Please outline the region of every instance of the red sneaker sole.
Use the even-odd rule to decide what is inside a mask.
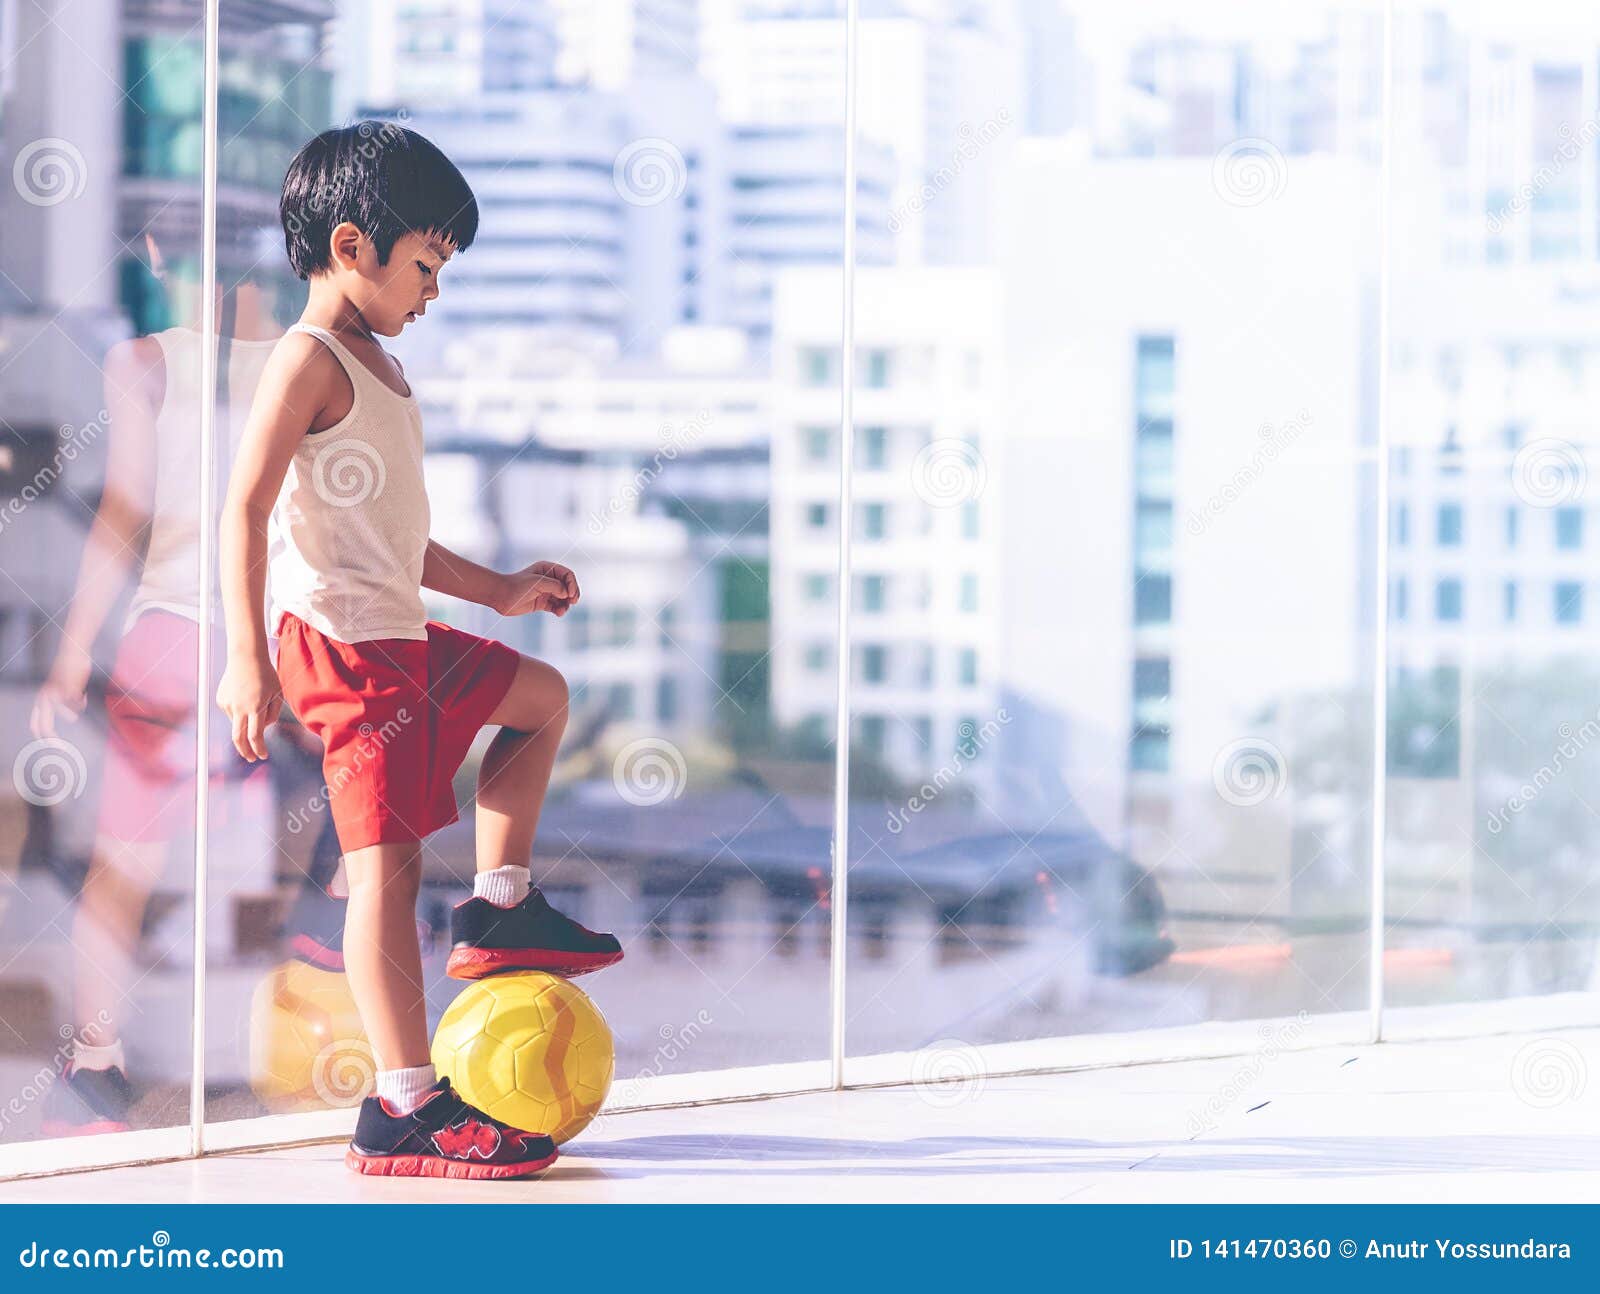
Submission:
[[[290,950],[303,960],[319,968],[340,972],[346,970],[342,951],[331,950],[305,934],[296,934],[290,941]]]
[[[510,1164],[491,1164],[449,1160],[434,1156],[370,1156],[359,1153],[353,1147],[348,1149],[345,1158],[346,1166],[356,1172],[367,1175],[461,1179],[502,1179],[528,1177],[547,1169],[559,1156],[554,1153],[541,1160]]]
[[[606,953],[566,953],[536,949],[484,949],[463,946],[452,949],[446,964],[446,976],[464,980],[475,980],[495,974],[516,971],[540,971],[569,978],[606,968],[622,960],[624,952]]]
[[[41,1127],[41,1133],[48,1137],[65,1137],[95,1135],[129,1131],[131,1126],[125,1122],[114,1120],[103,1120],[78,1124],[49,1120],[44,1120]]]

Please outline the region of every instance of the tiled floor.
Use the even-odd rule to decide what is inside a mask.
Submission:
[[[1199,1201],[1600,1201],[1600,1029],[1345,1048],[971,1082],[965,1085],[885,1088],[609,1116],[573,1143],[546,1177],[522,1183],[421,1183],[360,1178],[343,1169],[341,1146],[325,1145],[0,1184],[0,1201],[242,1202],[561,1201]]]

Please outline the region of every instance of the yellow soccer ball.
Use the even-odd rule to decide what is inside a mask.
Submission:
[[[467,1102],[513,1127],[544,1134],[561,1144],[581,1132],[599,1112],[613,1079],[614,1041],[606,1021],[587,995],[564,978],[536,971],[493,975],[471,983],[447,1008],[436,1029],[432,1049],[432,1063]]]
[[[344,974],[292,960],[279,965],[262,980],[253,994],[250,1022],[249,1068],[251,1088],[273,1113],[298,1112],[358,1105],[374,1089],[375,1063]]]

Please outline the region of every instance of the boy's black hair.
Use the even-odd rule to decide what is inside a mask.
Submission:
[[[457,167],[429,140],[396,122],[369,120],[323,131],[299,150],[285,174],[279,208],[290,265],[301,280],[330,267],[330,234],[345,220],[354,223],[373,243],[384,266],[397,240],[409,232],[438,235],[462,251],[474,242],[479,218],[475,196]]]

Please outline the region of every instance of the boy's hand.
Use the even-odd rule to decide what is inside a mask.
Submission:
[[[581,597],[577,581],[570,568],[553,562],[542,561],[533,563],[520,571],[502,576],[502,591],[493,608],[503,616],[517,616],[539,611],[548,611],[560,617]]]
[[[83,712],[86,702],[86,691],[92,667],[91,659],[65,643],[35,697],[30,717],[30,728],[36,739],[55,737],[57,720],[75,721]]]
[[[230,658],[218,688],[216,701],[230,721],[233,744],[245,761],[254,762],[269,757],[264,732],[278,718],[283,702],[280,680],[269,658],[264,655],[258,657]]]

